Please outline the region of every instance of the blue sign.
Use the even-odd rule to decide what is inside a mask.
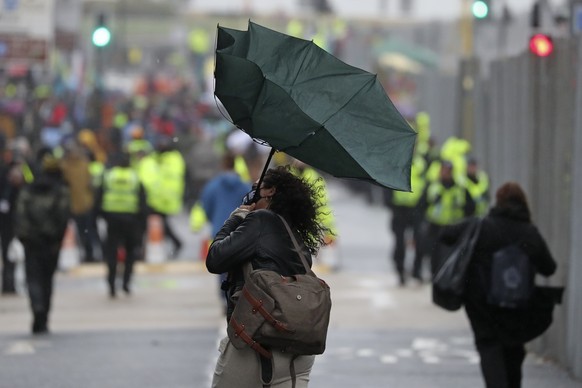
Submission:
[[[576,34],[581,34],[582,32],[582,4],[575,4],[573,8],[572,20],[572,24],[573,32]]]
[[[17,9],[18,7],[18,0],[5,0],[3,1],[4,5],[4,10],[9,11],[13,11]]]
[[[7,53],[8,49],[7,44],[4,42],[0,42],[0,57],[5,55]]]

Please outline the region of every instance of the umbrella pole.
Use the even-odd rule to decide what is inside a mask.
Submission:
[[[256,187],[257,187],[255,193],[255,198],[259,198],[260,187],[271,160],[276,151],[276,149],[275,148],[271,148],[271,150],[267,159],[260,177]]]

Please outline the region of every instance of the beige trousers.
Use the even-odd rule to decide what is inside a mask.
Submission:
[[[257,353],[253,350],[249,348],[237,349],[232,345],[228,337],[220,341],[219,350],[220,354],[216,365],[211,388],[262,388],[260,359]],[[273,351],[273,378],[270,388],[292,388],[292,383],[290,372],[290,364],[293,357],[292,355],[285,353]],[[296,388],[308,388],[309,376],[314,362],[315,356],[299,356],[295,358],[294,364],[296,375]]]

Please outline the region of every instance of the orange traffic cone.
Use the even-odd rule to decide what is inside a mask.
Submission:
[[[166,255],[164,243],[164,237],[163,226],[161,216],[157,215],[149,215],[147,223],[147,239],[145,257],[147,263],[160,263],[166,261]]]

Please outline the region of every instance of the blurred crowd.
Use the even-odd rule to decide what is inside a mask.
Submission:
[[[26,285],[34,317],[32,332],[46,333],[54,273],[58,266],[59,255],[65,233],[72,230],[80,253],[79,262],[105,262],[108,270],[107,281],[110,296],[115,298],[117,290],[117,263],[123,261],[122,290],[129,295],[134,262],[144,260],[148,226],[154,216],[162,224],[164,260],[178,257],[183,246],[183,239],[190,231],[175,231],[169,218],[195,207],[205,223],[212,216],[210,207],[195,206],[209,181],[223,172],[226,159],[230,160],[245,188],[257,179],[263,167],[265,155],[247,135],[234,128],[221,114],[215,103],[204,102],[197,88],[176,80],[170,85],[157,79],[155,75],[145,75],[132,94],[125,94],[97,89],[85,93],[59,88],[57,82],[47,85],[35,83],[27,72],[22,75],[0,75],[0,231],[2,266],[2,295],[18,293],[15,275],[17,255],[25,260]],[[236,204],[240,203],[243,195],[237,194]]]
[[[153,214],[161,219],[169,259],[178,257],[183,246],[184,232],[173,230],[170,218],[184,211],[190,213],[190,231],[200,232],[209,224],[208,241],[261,174],[269,149],[254,142],[225,119],[216,103],[207,101],[195,86],[177,80],[170,85],[148,73],[130,95],[97,89],[84,93],[33,83],[28,76],[0,78],[0,237],[2,244],[2,294],[15,293],[14,262],[10,252],[21,216],[16,212],[19,192],[56,168],[70,195],[69,218],[75,226],[81,262],[107,262],[109,291],[112,297],[116,295],[115,266],[121,257],[126,262],[122,288],[129,294],[133,261],[144,260],[149,218]],[[488,208],[489,196],[488,177],[471,154],[471,145],[465,140],[451,136],[439,148],[430,135],[430,117],[423,111],[408,121],[419,133],[411,170],[412,193],[386,190],[385,201],[393,214],[391,227],[396,239],[393,261],[402,285],[406,283],[408,275],[422,282],[424,256],[431,257],[431,270],[438,268],[438,245],[434,238],[443,226],[453,224],[470,215],[484,215]],[[273,164],[291,164],[295,172],[314,184],[322,185],[326,198],[325,181],[314,169],[281,153],[276,153]],[[332,233],[325,238],[329,244],[322,254],[321,264],[336,268],[337,260],[325,263],[326,251],[333,250],[336,234],[332,209],[326,204],[320,215]],[[409,246],[415,246],[415,259],[409,274],[405,269],[406,250]],[[106,221],[108,233],[103,233],[97,225],[100,218]],[[124,233],[131,228],[133,234]]]
[[[453,136],[445,140],[439,147],[431,136],[430,125],[430,117],[426,112],[420,112],[408,122],[416,129],[418,136],[411,167],[411,184],[412,192],[385,190],[384,203],[390,208],[392,215],[390,228],[396,238],[392,259],[399,279],[400,285],[404,286],[409,278],[421,283],[425,280],[433,277],[440,267],[446,254],[446,247],[438,241],[441,231],[447,226],[456,224],[468,217],[473,216],[483,217],[487,214],[490,204],[490,188],[489,177],[471,152],[472,146],[467,140]],[[411,266],[406,265],[407,252],[414,256]],[[430,258],[429,271],[425,270],[424,260]],[[430,276],[425,275],[430,271]]]

